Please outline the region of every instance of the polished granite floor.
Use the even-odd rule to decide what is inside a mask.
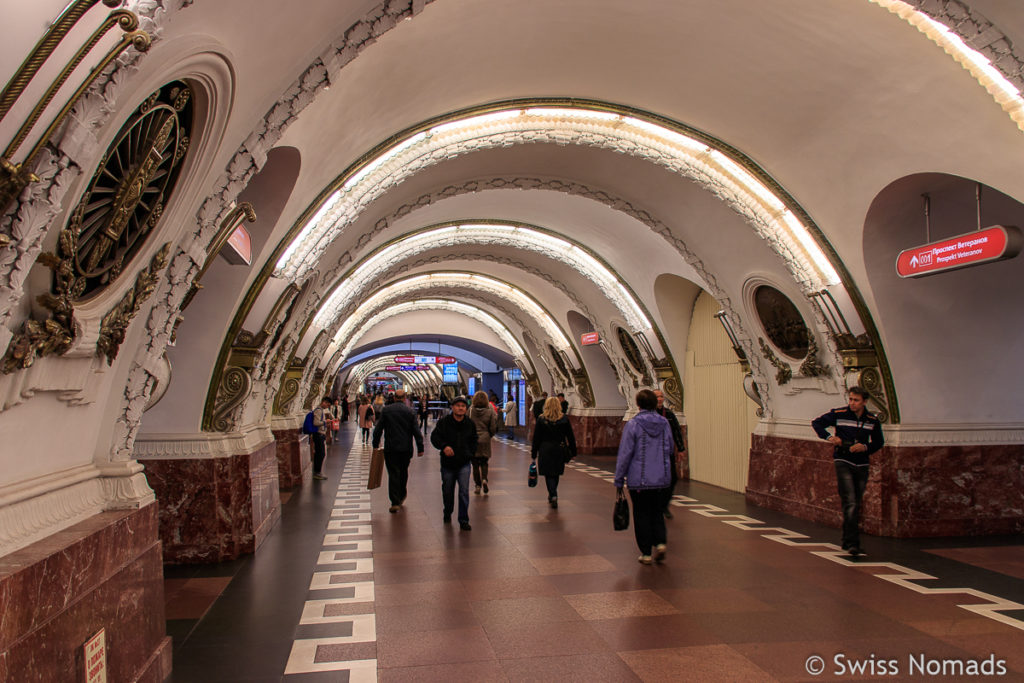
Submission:
[[[369,451],[353,441],[354,428],[346,424],[325,465],[328,481],[311,482],[283,495],[282,520],[255,555],[215,566],[166,568],[168,633],[174,637],[174,681],[575,681],[970,680],[974,679],[1024,680],[1024,549],[1021,538],[865,539],[866,557],[853,560],[836,549],[837,531],[749,505],[740,494],[695,483],[680,486],[668,529],[669,556],[663,565],[641,566],[632,533],[611,529],[613,457],[581,457],[560,483],[558,511],[549,509],[543,486],[526,487],[528,456],[523,443],[494,442],[489,496],[471,496],[472,532],[442,524],[436,452],[412,461],[409,498],[399,514],[389,514],[385,486],[368,494],[364,484]]]

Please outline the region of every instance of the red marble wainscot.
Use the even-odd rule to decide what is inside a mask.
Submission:
[[[302,434],[301,429],[272,430],[277,445],[276,452],[278,464],[278,479],[281,490],[286,490],[302,485],[303,479],[311,476],[312,468],[310,445],[308,435]]]
[[[887,446],[873,456],[862,514],[862,529],[871,534],[899,537],[920,537],[1024,533],[1024,502],[1020,493],[1024,486],[1024,446],[1014,445],[979,446],[897,447]],[[753,435],[746,497],[756,504],[836,527],[842,523],[830,445],[824,442]]]
[[[625,424],[620,416],[601,416],[573,415],[571,412],[568,416],[573,429],[579,454],[598,455],[613,455],[617,453],[619,443]]]
[[[106,642],[107,680],[152,683],[165,680],[171,672],[171,640],[165,632],[163,576],[156,503],[140,509],[101,513],[0,559],[0,681],[76,681],[84,679],[84,643],[103,628]]]
[[[254,553],[281,515],[276,442],[271,442],[253,453],[224,457],[189,459],[144,459],[146,476],[156,495],[159,506],[160,537],[163,543],[164,562],[171,564],[210,563],[236,559],[243,554]]]

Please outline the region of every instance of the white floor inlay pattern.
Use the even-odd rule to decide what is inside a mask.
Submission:
[[[373,551],[370,498],[367,488],[369,450],[354,444],[340,480],[334,506],[326,528],[322,551],[318,554],[317,568],[311,575],[309,590],[329,597],[309,600],[304,604],[298,630],[285,670],[285,675],[324,672],[347,672],[349,683],[367,683],[377,681],[377,659],[333,659],[336,649],[354,644],[376,642],[376,621],[372,605],[375,599],[373,579],[351,581],[361,575],[373,575],[373,558],[364,556]],[[324,636],[312,638],[301,637],[304,629],[320,629],[314,632]],[[361,609],[369,613],[357,614],[345,613]]]

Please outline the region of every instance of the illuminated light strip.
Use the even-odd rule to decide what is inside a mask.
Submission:
[[[277,264],[274,276],[297,279],[310,271],[333,237],[359,216],[364,208],[390,188],[421,169],[455,155],[505,145],[511,134],[534,133],[537,141],[597,146],[645,158],[698,182],[728,201],[779,253],[807,291],[839,283],[840,278],[806,226],[789,211],[784,203],[770,188],[726,154],[684,134],[653,122],[605,111],[566,107],[531,107],[526,109],[512,108],[440,124],[396,143],[346,182],[343,199],[332,206],[325,219],[307,222]],[[468,150],[459,147],[471,141]]]
[[[467,284],[473,288],[480,289],[500,298],[511,302],[527,312],[560,350],[569,350],[572,346],[561,330],[547,312],[528,295],[511,285],[489,277],[472,273],[442,272],[415,276],[402,280],[380,290],[364,302],[342,323],[334,337],[334,344],[337,345],[374,314],[375,309],[382,307],[390,300],[414,290],[449,287],[460,284]]]
[[[970,47],[947,26],[933,19],[902,0],[869,0],[899,17],[910,24],[940,47],[974,77],[978,81],[1015,123],[1020,130],[1024,131],[1024,100],[1019,89],[998,70],[986,56]]]
[[[443,310],[460,314],[480,322],[494,332],[515,358],[525,362],[527,354],[509,330],[497,319],[479,308],[458,302],[436,299],[422,299],[415,301],[402,303],[388,308],[353,332],[346,342],[341,354],[342,358],[347,357],[353,347],[372,327],[386,319],[405,313],[422,310]],[[333,351],[342,340],[332,343],[325,356],[333,356]]]
[[[313,326],[318,329],[326,329],[348,302],[361,297],[364,289],[383,271],[392,265],[424,251],[441,246],[465,246],[474,242],[504,245],[524,250],[531,250],[568,265],[590,281],[614,304],[633,331],[650,330],[651,324],[639,305],[613,272],[584,250],[564,239],[522,226],[493,224],[465,224],[432,229],[411,235],[383,248],[366,259],[335,289],[314,318]]]

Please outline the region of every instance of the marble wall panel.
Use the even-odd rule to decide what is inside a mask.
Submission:
[[[202,459],[171,459],[149,460],[145,462],[147,478],[156,495],[159,507],[160,535],[163,545],[165,562],[175,564],[219,562],[238,558],[241,554],[254,553],[280,515],[280,500],[278,492],[278,466],[275,443],[270,443],[254,453],[234,456]]]
[[[0,563],[0,602],[3,606],[3,617],[0,621],[0,680],[21,681],[73,681],[82,679],[84,642],[102,628],[106,632],[108,681],[163,680],[170,672],[170,641],[165,632],[162,561],[158,537],[156,504],[138,510],[102,513],[45,540],[4,557]]]
[[[998,445],[994,446],[886,447],[872,457],[872,465],[862,513],[862,529],[873,534],[902,537],[1021,533],[1024,529],[1024,453],[1023,446]],[[837,527],[842,523],[830,445],[822,441],[810,441],[753,435],[752,441],[747,498],[758,505]]]
[[[569,418],[572,425],[577,444],[578,453],[592,455],[604,455],[617,453],[618,446],[625,424],[620,416],[586,416],[574,415],[570,413]]]
[[[280,488],[285,490],[302,485],[304,477],[308,478],[311,474],[311,447],[308,436],[301,433],[301,429],[273,430],[276,444],[276,454],[278,465],[278,477]]]

